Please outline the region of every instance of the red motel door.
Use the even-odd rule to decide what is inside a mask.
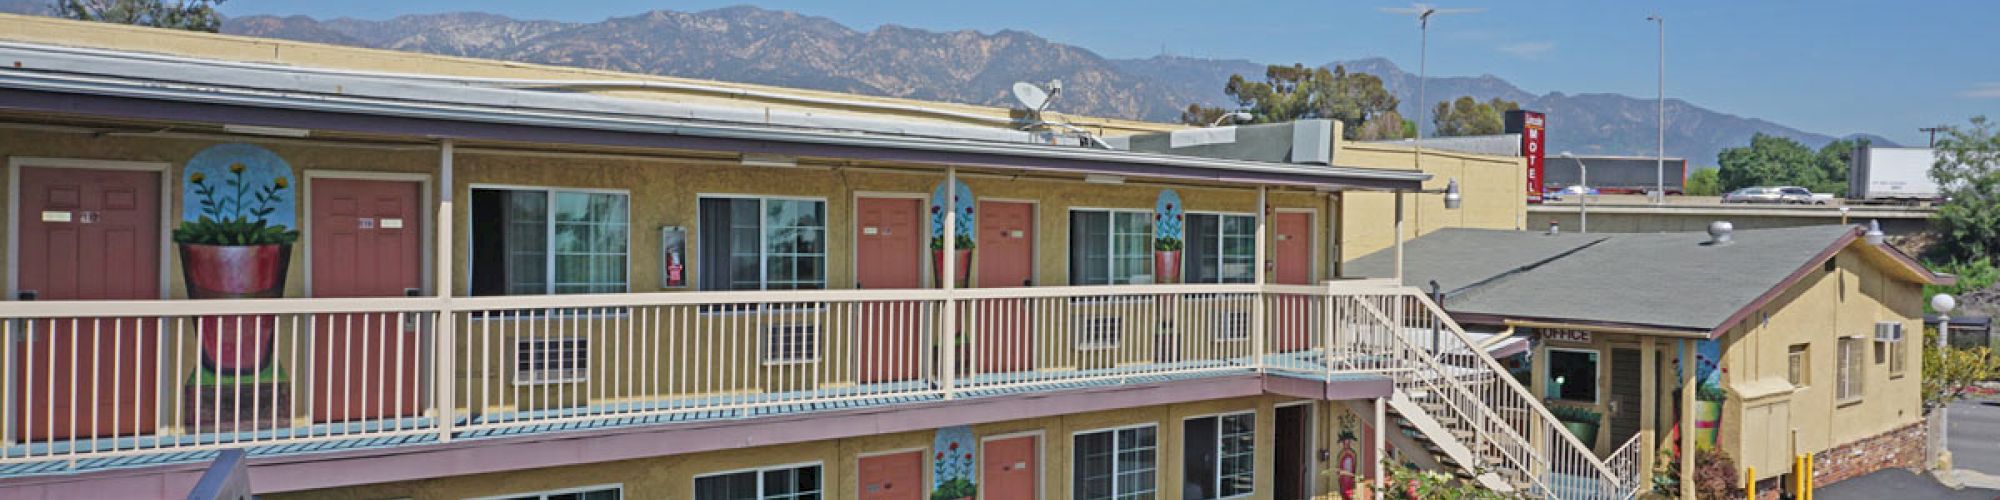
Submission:
[[[312,292],[315,297],[399,297],[422,287],[421,185],[417,182],[339,179],[314,179],[309,187],[311,199]],[[312,410],[317,423],[416,415],[421,413],[421,332],[405,324],[416,319],[391,313],[321,315],[315,323],[312,357]]]
[[[1028,203],[984,201],[979,203],[978,276],[980,286],[986,288],[1031,286],[1035,252],[1034,205]],[[1033,366],[1033,344],[1030,329],[1032,303],[1027,299],[981,300],[972,312],[978,323],[977,370],[983,373],[1025,371]]]
[[[1312,284],[1312,217],[1310,213],[1292,212],[1277,212],[1274,217],[1275,227],[1275,280],[1277,284],[1298,285]],[[1308,335],[1311,318],[1311,296],[1278,296],[1273,312],[1278,349],[1287,352],[1305,349],[1310,345]]]
[[[19,173],[19,259],[14,270],[22,297],[32,293],[34,300],[143,300],[160,298],[161,174],[156,172],[23,167]],[[30,441],[151,434],[156,428],[159,392],[157,322],[149,318],[104,319],[35,320],[26,325],[27,342],[15,351],[18,386],[15,421],[18,436]]]
[[[1037,436],[1021,436],[988,441],[983,444],[981,472],[979,478],[983,492],[982,498],[1001,500],[1029,500],[1039,498],[1039,466],[1037,452]]]
[[[921,451],[869,456],[858,459],[859,500],[923,500],[928,485],[924,482],[923,457]]]
[[[857,202],[856,233],[856,287],[867,289],[913,289],[922,287],[921,276],[925,233],[921,213],[923,200],[912,198],[858,198]],[[861,305],[860,369],[862,382],[900,381],[917,378],[922,357],[927,355],[921,336],[922,306],[918,302],[895,301],[891,302],[868,302]]]

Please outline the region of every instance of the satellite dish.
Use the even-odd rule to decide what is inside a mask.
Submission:
[[[1036,85],[1026,82],[1016,82],[1012,87],[1012,93],[1017,102],[1032,111],[1041,110],[1048,102],[1049,94]]]

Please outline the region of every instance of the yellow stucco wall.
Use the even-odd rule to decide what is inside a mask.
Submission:
[[[1444,227],[1462,227],[1492,229],[1519,229],[1528,226],[1525,191],[1526,167],[1524,158],[1477,155],[1427,149],[1422,152],[1421,171],[1433,175],[1423,186],[1425,190],[1442,190],[1455,178],[1460,184],[1464,204],[1457,210],[1444,208],[1442,194],[1404,194],[1405,237],[1412,239]],[[1391,247],[1394,242],[1395,194],[1379,192],[1345,192],[1340,195],[1339,214],[1340,238],[1340,259],[1345,262]],[[1412,147],[1394,144],[1359,143],[1343,141],[1335,155],[1335,165],[1408,170],[1416,169],[1418,155]]]
[[[856,460],[863,455],[906,450],[923,450],[928,483],[933,432],[921,431],[802,443],[752,447],[684,455],[487,474],[266,495],[270,498],[289,500],[399,498],[420,500],[472,498],[609,484],[622,485],[627,499],[690,498],[694,477],[713,473],[792,464],[818,463],[822,465],[827,498],[857,498],[859,482]],[[1069,498],[1072,486],[1072,442],[1077,433],[1124,426],[1157,425],[1156,478],[1157,498],[1182,498],[1183,421],[1190,418],[1248,411],[1256,412],[1255,493],[1249,498],[1269,498],[1273,487],[1275,406],[1289,402],[1279,397],[1255,397],[1136,408],[973,425],[977,439],[1033,433],[1041,439],[1041,468],[1043,499]],[[1329,449],[1334,436],[1335,413],[1348,411],[1342,403],[1313,402],[1314,449]],[[1316,490],[1328,493],[1330,474],[1315,473]],[[1315,472],[1332,466],[1316,459]]]
[[[1913,423],[1921,419],[1922,285],[1891,277],[1867,260],[1858,246],[1850,246],[1837,254],[1833,271],[1816,269],[1771,304],[1723,336],[1725,380],[1730,387],[1782,384],[1787,378],[1789,348],[1795,344],[1809,345],[1809,370],[1805,386],[1750,400],[1735,389],[1726,405],[1719,439],[1741,465],[1756,467],[1766,478],[1786,470],[1791,453],[1816,453]],[[1837,345],[1841,337],[1861,337],[1864,362],[1857,368],[1862,384],[1861,398],[1849,402],[1836,400]],[[1892,374],[1888,357],[1887,344],[1873,342],[1876,322],[1891,321],[1904,324],[1903,370]],[[1769,405],[1786,405],[1790,423],[1773,423],[1763,420]],[[1779,447],[1795,436],[1795,443],[1789,452]],[[1788,430],[1790,435],[1771,436]]]

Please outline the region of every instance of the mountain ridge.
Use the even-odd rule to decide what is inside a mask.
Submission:
[[[1252,60],[1162,56],[1116,59],[1019,29],[935,31],[887,23],[863,32],[824,17],[748,6],[737,6],[690,12],[660,9],[593,22],[526,20],[477,11],[406,15],[380,20],[341,18],[321,20],[305,16],[248,16],[225,19],[224,33],[344,45],[771,85],[914,99],[1007,106],[1012,82],[1063,80],[1064,93],[1052,108],[1065,113],[1171,122],[1190,104],[1234,107],[1222,89],[1231,74],[1260,78],[1266,65]],[[1467,95],[1483,101],[1497,96],[1548,114],[1550,151],[1649,156],[1655,153],[1657,101],[1607,93],[1530,93],[1493,74],[1474,76],[1432,76],[1426,79],[1426,97],[1435,102]],[[1791,138],[1816,148],[1838,138],[1868,137],[1880,144],[1894,144],[1870,134],[1827,135],[1799,130],[1771,121],[1707,109],[1680,99],[1667,99],[1667,155],[1690,158],[1695,165],[1713,165],[1720,149],[1746,145],[1754,132]],[[1376,75],[1403,102],[1398,110],[1408,117],[1420,116],[1415,97],[1418,78],[1383,57],[1363,57],[1326,63]],[[0,11],[33,13],[36,0],[0,0]]]

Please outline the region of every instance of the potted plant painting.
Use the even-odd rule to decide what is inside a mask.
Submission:
[[[1185,218],[1178,194],[1174,190],[1161,190],[1156,201],[1154,216],[1153,241],[1153,271],[1155,283],[1179,283],[1181,279],[1181,259],[1184,246],[1183,227]]]
[[[966,287],[969,281],[971,258],[976,242],[972,235],[976,233],[976,213],[974,207],[974,199],[970,190],[963,182],[957,182],[955,188],[956,207],[947,209],[946,183],[939,183],[934,190],[930,205],[930,245],[935,283],[940,287],[944,284],[946,221],[947,215],[956,212],[955,230],[949,237],[953,237],[955,273],[954,287]]]
[[[951,442],[947,449],[936,452],[933,470],[941,479],[930,495],[930,500],[969,500],[975,497],[977,493],[976,484],[971,480],[974,464],[973,454],[968,450],[961,450],[956,442]]]
[[[1177,212],[1170,216],[1163,214],[1155,214],[1159,227],[1158,233],[1176,235],[1156,237],[1154,241],[1154,272],[1157,283],[1180,283],[1181,257],[1184,241],[1178,237],[1184,216]]]
[[[970,235],[960,234],[956,236],[954,256],[956,276],[953,284],[957,287],[962,288],[967,286],[971,256],[975,245],[974,240]],[[940,236],[933,236],[930,241],[935,282],[943,284],[944,266],[945,240]]]
[[[1695,430],[1697,443],[1704,447],[1713,447],[1716,443],[1724,403],[1727,398],[1727,392],[1716,385],[1709,383],[1700,383],[1696,392],[1696,400],[1694,408]]]
[[[290,168],[269,151],[249,145],[224,145],[205,151],[189,162],[184,187],[183,223],[171,233],[181,259],[182,273],[190,299],[278,298],[283,296],[292,247],[300,234],[286,224],[292,217]],[[201,318],[203,366],[217,375],[253,374],[265,367],[274,343],[275,317],[265,316],[218,316]]]
[[[1585,408],[1572,406],[1554,406],[1549,408],[1550,412],[1564,425],[1566,429],[1580,441],[1585,447],[1594,448],[1596,443],[1598,431],[1601,423],[1602,414]]]

